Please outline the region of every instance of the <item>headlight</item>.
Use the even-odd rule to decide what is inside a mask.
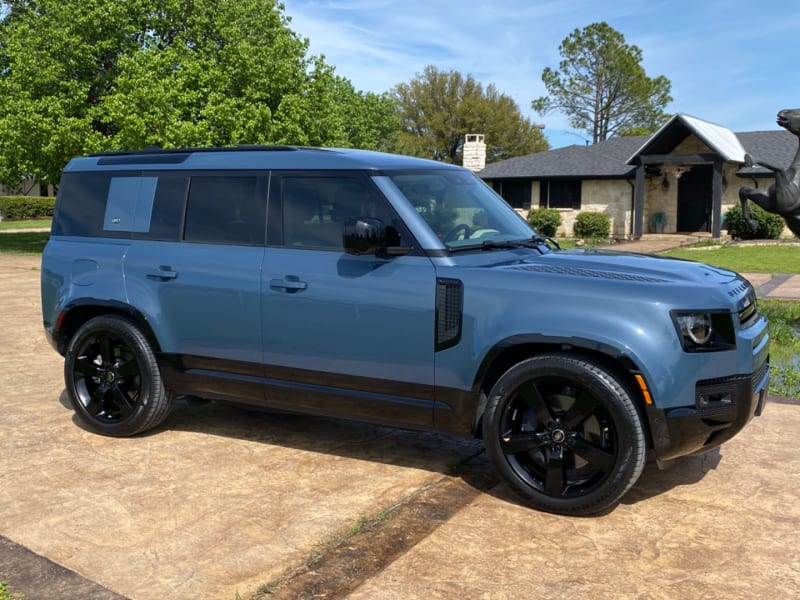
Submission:
[[[693,314],[678,315],[676,318],[682,334],[687,337],[694,345],[703,345],[709,342],[711,338],[713,330],[711,320],[711,315],[708,313],[695,313]]]
[[[735,337],[731,315],[727,312],[697,311],[673,311],[672,316],[684,350],[688,352],[729,350],[735,347]]]

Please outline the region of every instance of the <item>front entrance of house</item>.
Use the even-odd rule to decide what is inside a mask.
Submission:
[[[713,165],[693,165],[687,172],[683,173],[678,182],[677,211],[677,232],[711,232],[712,206],[712,187]]]

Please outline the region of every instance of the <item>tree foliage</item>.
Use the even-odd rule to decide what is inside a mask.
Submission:
[[[593,143],[603,141],[615,135],[637,135],[653,132],[669,118],[663,110],[672,99],[670,95],[671,83],[664,75],[649,79],[641,65],[642,53],[638,46],[625,44],[624,36],[604,22],[590,24],[582,30],[576,29],[562,41],[559,49],[562,59],[557,70],[546,67],[541,76],[549,95],[533,100],[532,106],[540,115],[557,109],[569,116],[571,127],[585,131],[592,136]]]
[[[95,151],[142,148],[147,145],[170,147],[245,144],[280,144],[356,146],[374,149],[390,148],[399,126],[393,102],[386,96],[358,92],[320,57],[308,56],[308,42],[291,31],[282,5],[270,0],[0,0],[0,179],[12,185],[27,177],[54,184],[69,157]]]
[[[492,85],[484,87],[470,75],[465,77],[457,71],[442,72],[430,65],[409,82],[399,84],[389,93],[397,105],[402,123],[398,140],[398,149],[401,153],[457,164],[461,163],[464,139],[467,133],[484,133],[487,145],[487,163],[548,149],[548,144],[539,128],[522,115],[513,99],[501,93]]]

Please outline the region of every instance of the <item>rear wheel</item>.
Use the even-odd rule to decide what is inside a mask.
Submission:
[[[539,509],[562,514],[585,515],[600,512],[616,504],[639,477],[644,466],[646,447],[642,423],[631,395],[624,384],[606,367],[589,359],[562,354],[547,354],[526,360],[509,369],[498,381],[491,391],[483,421],[483,435],[488,454],[501,475],[528,503]]]
[[[164,387],[154,355],[147,340],[135,324],[125,318],[114,316],[101,316],[90,320],[80,327],[69,342],[65,355],[65,383],[68,396],[79,420],[91,430],[106,435],[121,437],[134,435],[157,426],[168,416],[172,403],[172,395]]]

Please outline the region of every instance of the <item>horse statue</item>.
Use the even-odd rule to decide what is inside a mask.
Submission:
[[[765,210],[779,215],[784,218],[787,226],[796,236],[800,237],[800,109],[786,109],[780,111],[777,116],[777,124],[798,137],[798,150],[789,166],[784,169],[759,161],[755,162],[749,154],[745,154],[745,165],[749,167],[758,164],[772,171],[775,176],[775,183],[769,186],[766,192],[760,189],[744,186],[740,187],[739,194],[743,217],[754,232],[759,225],[750,215],[748,204],[748,200],[753,202]]]

